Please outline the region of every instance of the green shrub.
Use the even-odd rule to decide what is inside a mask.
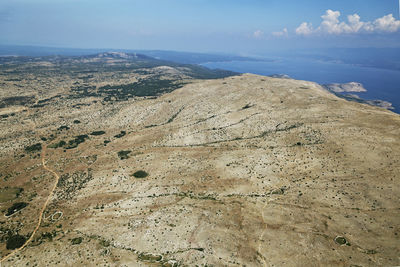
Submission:
[[[83,239],[82,237],[76,237],[78,238],[74,238],[71,240],[71,244],[73,245],[77,245],[81,243],[82,243]]]
[[[144,178],[148,176],[148,173],[142,170],[138,170],[140,171],[137,171],[131,175],[134,176],[136,178]]]
[[[60,131],[64,130],[68,130],[71,128],[65,125],[63,125],[59,127],[58,130]]]
[[[120,133],[114,136],[116,138],[120,138],[126,135],[126,131],[121,131]]]
[[[91,135],[92,135],[96,136],[105,134],[105,131],[95,131],[90,134]]]
[[[14,235],[8,238],[6,244],[6,248],[9,250],[13,250],[21,247],[25,244],[26,240],[27,239],[23,236],[16,234],[18,235]]]
[[[124,160],[129,158],[129,154],[133,151],[128,150],[126,151],[120,151],[119,150],[118,155],[121,160]]]
[[[76,148],[78,145],[84,142],[86,142],[84,141],[90,137],[87,135],[78,135],[80,136],[76,136],[75,139],[71,140],[68,141],[68,145],[64,148],[69,149]]]
[[[51,144],[47,147],[52,148],[57,148],[62,147],[66,145],[66,142],[62,140],[63,141],[59,141],[58,143],[56,143]]]
[[[344,237],[340,236],[337,236],[334,240],[337,244],[341,245],[345,245],[347,242],[347,241]]]
[[[42,150],[42,146],[41,143],[39,143],[29,146],[25,147],[25,151],[28,152],[37,152]]]

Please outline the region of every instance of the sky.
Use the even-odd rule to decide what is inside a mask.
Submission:
[[[13,45],[29,45],[80,48],[150,49],[202,52],[221,52],[241,54],[262,53],[269,50],[282,49],[341,47],[400,47],[399,0],[222,0],[0,0],[0,44]]]

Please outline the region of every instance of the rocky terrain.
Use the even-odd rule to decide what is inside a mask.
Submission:
[[[24,62],[2,59],[0,125],[0,207],[3,214],[0,220],[0,252],[2,266],[393,266],[400,265],[400,186],[400,115],[383,109],[339,98],[315,83],[245,74],[238,76],[228,73],[199,69],[191,65],[176,65],[134,55],[105,54],[91,57],[28,59]]]
[[[336,93],[349,92],[365,92],[367,91],[361,83],[353,82],[348,82],[350,83],[345,83],[339,84],[341,83],[335,83],[323,85],[323,87],[324,87],[329,90]]]

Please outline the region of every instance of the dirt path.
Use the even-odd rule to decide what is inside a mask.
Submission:
[[[41,156],[42,164],[43,168],[49,172],[56,178],[54,182],[53,186],[47,198],[40,211],[38,220],[37,224],[30,237],[21,247],[11,252],[11,253],[0,259],[0,265],[1,267],[1,263],[5,261],[16,254],[20,251],[24,249],[33,239],[41,224],[43,216],[44,211],[46,210],[47,206],[50,201],[57,186],[60,176],[53,170],[46,166],[45,156],[47,147],[48,146],[44,145],[42,151]]]
[[[263,262],[263,266],[266,267],[268,266],[267,262],[265,258],[262,253],[263,241],[264,236],[265,232],[267,229],[267,224],[265,220],[264,213],[265,208],[266,208],[269,203],[270,199],[268,198],[263,206],[261,210],[261,212],[263,223],[265,226],[262,232],[262,233],[259,238],[258,252],[261,257],[261,258]]]

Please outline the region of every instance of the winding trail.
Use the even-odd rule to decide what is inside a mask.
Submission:
[[[42,165],[44,169],[52,174],[56,178],[53,186],[49,194],[40,211],[38,221],[34,230],[29,238],[20,248],[16,249],[9,254],[4,257],[0,259],[0,265],[1,267],[1,263],[5,261],[16,254],[22,250],[33,240],[34,236],[40,227],[42,220],[44,211],[45,211],[53,195],[58,183],[60,176],[53,170],[46,166],[45,156],[47,147],[44,143],[44,145],[42,150],[41,157]]]
[[[263,206],[261,210],[262,219],[265,226],[262,232],[262,233],[259,238],[258,252],[261,257],[261,258],[263,262],[263,266],[266,267],[268,266],[267,262],[265,258],[261,252],[263,245],[263,240],[265,232],[267,229],[267,225],[265,221],[264,212],[265,209],[269,203],[270,199],[268,198]]]

